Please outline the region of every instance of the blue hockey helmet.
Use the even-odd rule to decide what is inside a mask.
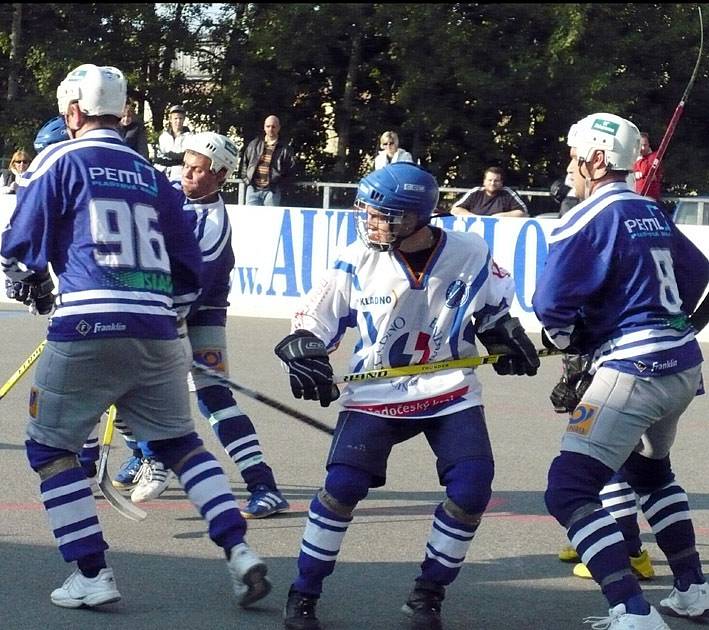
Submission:
[[[434,177],[427,171],[418,165],[407,162],[395,162],[372,172],[359,182],[354,206],[358,213],[357,227],[359,236],[368,247],[382,251],[394,250],[401,241],[428,224],[439,199],[438,185]],[[374,210],[391,226],[389,240],[383,241],[371,238],[372,229],[368,225],[372,218],[368,207]],[[402,223],[407,215],[413,218],[406,221],[407,225],[402,228]]]
[[[49,120],[39,129],[34,141],[34,150],[38,153],[51,144],[69,139],[64,117],[60,115]]]

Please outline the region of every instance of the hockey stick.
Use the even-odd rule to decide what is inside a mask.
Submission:
[[[690,79],[669,123],[647,176],[646,177],[640,194],[644,196],[648,193],[650,187],[655,178],[657,172],[683,111],[686,102],[695,82],[702,58],[703,50],[703,21],[702,17],[701,6],[697,5],[700,27],[700,40],[699,51],[695,65]]]
[[[15,372],[4,384],[0,389],[0,399],[2,399],[14,386],[30,368],[41,354],[46,344],[46,340],[43,340],[38,346],[21,365]]]
[[[502,354],[495,354],[452,360],[447,360],[430,363],[385,368],[334,376],[334,382],[339,383],[366,380],[393,378],[404,376],[412,376],[446,370],[477,367],[484,365],[497,363],[501,357],[506,356]],[[553,350],[544,348],[537,351],[539,357],[545,357],[562,354],[560,350]]]
[[[107,420],[102,441],[100,454],[98,462],[97,481],[100,482],[105,475],[108,457],[111,447],[114,426],[116,414],[116,409],[115,405],[111,405],[108,410],[107,415]]]
[[[109,476],[105,474],[108,455],[112,438],[116,412],[115,405],[111,405],[108,411],[108,416],[103,438],[102,446],[98,468],[97,477],[100,489],[104,497],[113,508],[123,516],[131,520],[138,521],[142,521],[147,517],[147,513],[138,507],[116,490],[113,486]]]
[[[326,424],[293,408],[278,401],[227,378],[219,372],[194,361],[192,362],[192,368],[247,396],[283,413],[301,421],[330,435],[334,435],[334,429]]]

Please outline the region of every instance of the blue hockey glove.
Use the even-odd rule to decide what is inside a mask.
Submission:
[[[339,398],[340,393],[337,387],[333,382],[333,372],[324,343],[311,332],[304,330],[298,330],[286,337],[276,345],[274,352],[287,366],[289,370],[290,385],[295,398],[310,400],[319,400],[322,407],[328,407],[331,402]]]
[[[532,376],[536,374],[540,364],[536,348],[526,334],[518,319],[507,315],[496,323],[495,327],[482,333],[478,332],[477,336],[490,354],[500,354],[505,355],[492,365],[499,375],[525,375]]]
[[[36,273],[21,281],[13,281],[7,278],[5,282],[7,297],[20,302],[28,306],[31,313],[43,315],[48,314],[52,311],[54,303],[54,296],[52,292],[54,288],[53,280],[48,272]]]

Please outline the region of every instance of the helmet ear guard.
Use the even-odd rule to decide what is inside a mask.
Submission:
[[[596,113],[586,117],[571,126],[568,134],[567,145],[576,149],[578,159],[582,161],[589,161],[594,151],[604,151],[607,171],[632,171],[640,152],[640,130],[631,122],[614,114],[606,113]]]

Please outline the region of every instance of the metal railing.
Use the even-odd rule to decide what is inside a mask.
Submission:
[[[337,182],[299,181],[292,184],[297,188],[304,188],[315,189],[322,202],[317,206],[328,210],[332,207],[334,192],[342,190],[356,190],[358,183]],[[237,186],[237,203],[243,205],[245,201],[245,196],[247,184],[243,179],[232,179],[227,182],[233,187]],[[469,191],[472,187],[440,187],[441,196],[461,195]],[[530,198],[535,197],[550,197],[549,191],[522,190],[515,191],[521,196]]]

